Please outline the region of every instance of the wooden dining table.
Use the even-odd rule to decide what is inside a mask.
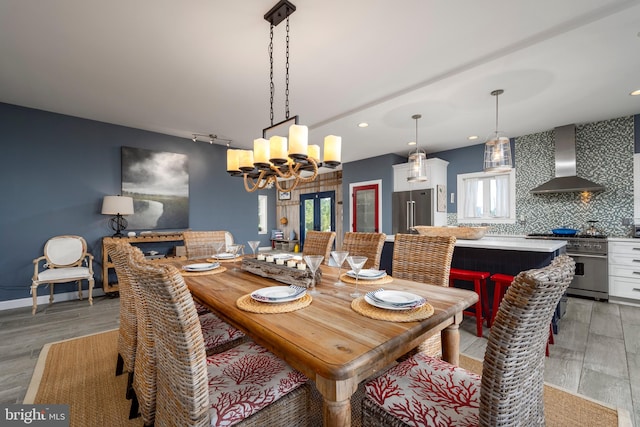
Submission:
[[[198,276],[185,275],[184,279],[193,296],[224,320],[233,325],[312,380],[323,399],[323,420],[325,426],[351,426],[351,397],[361,381],[395,363],[396,359],[413,349],[432,334],[441,333],[444,360],[457,365],[459,358],[459,326],[463,317],[462,311],[475,303],[478,297],[474,292],[455,288],[443,287],[394,278],[392,282],[384,285],[385,290],[407,291],[425,297],[434,309],[434,315],[422,321],[400,322],[371,319],[351,309],[353,284],[342,287],[333,286],[338,279],[338,268],[321,265],[322,278],[316,287],[319,292],[307,307],[289,313],[261,314],[244,311],[235,304],[238,299],[262,288],[284,284],[242,270],[239,263],[222,263],[227,270],[222,273]],[[381,286],[360,284],[360,289],[364,292],[377,289]],[[173,263],[179,267],[190,262],[180,261]]]

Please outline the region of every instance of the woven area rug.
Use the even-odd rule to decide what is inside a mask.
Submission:
[[[106,332],[45,345],[41,353],[30,385],[23,403],[52,404],[70,404],[70,425],[79,427],[92,426],[142,426],[141,419],[128,420],[130,402],[124,398],[127,375],[115,376],[115,365],[117,353],[117,329]],[[625,416],[630,417],[626,410],[620,413],[615,409],[600,403],[551,386],[545,385],[545,402],[547,426],[618,426],[618,421],[625,425]],[[483,362],[463,355],[460,364],[471,371],[481,372]],[[359,425],[358,420],[354,419],[354,426]]]

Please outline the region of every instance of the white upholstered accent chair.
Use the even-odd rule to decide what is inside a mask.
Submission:
[[[93,271],[93,255],[87,252],[87,245],[85,239],[79,236],[71,235],[55,236],[48,240],[44,247],[44,255],[33,260],[34,266],[34,274],[32,279],[31,292],[33,299],[33,305],[32,314],[35,315],[37,308],[37,289],[40,284],[50,284],[50,293],[49,304],[54,301],[54,283],[64,283],[76,281],[78,285],[78,296],[81,301],[83,297],[82,286],[82,280],[87,280],[89,285],[89,302],[92,306],[92,292],[94,284]],[[39,264],[44,261],[41,271]]]

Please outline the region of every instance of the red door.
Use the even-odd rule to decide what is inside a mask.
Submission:
[[[360,232],[379,232],[379,184],[366,184],[368,185],[357,186],[353,187],[352,202],[352,225],[353,231]]]

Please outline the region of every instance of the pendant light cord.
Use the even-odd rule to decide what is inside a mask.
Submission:
[[[287,13],[286,26],[286,72],[285,85],[286,83],[285,92],[285,119],[289,120],[289,39],[290,41],[289,32],[290,27],[289,24],[289,13]]]

